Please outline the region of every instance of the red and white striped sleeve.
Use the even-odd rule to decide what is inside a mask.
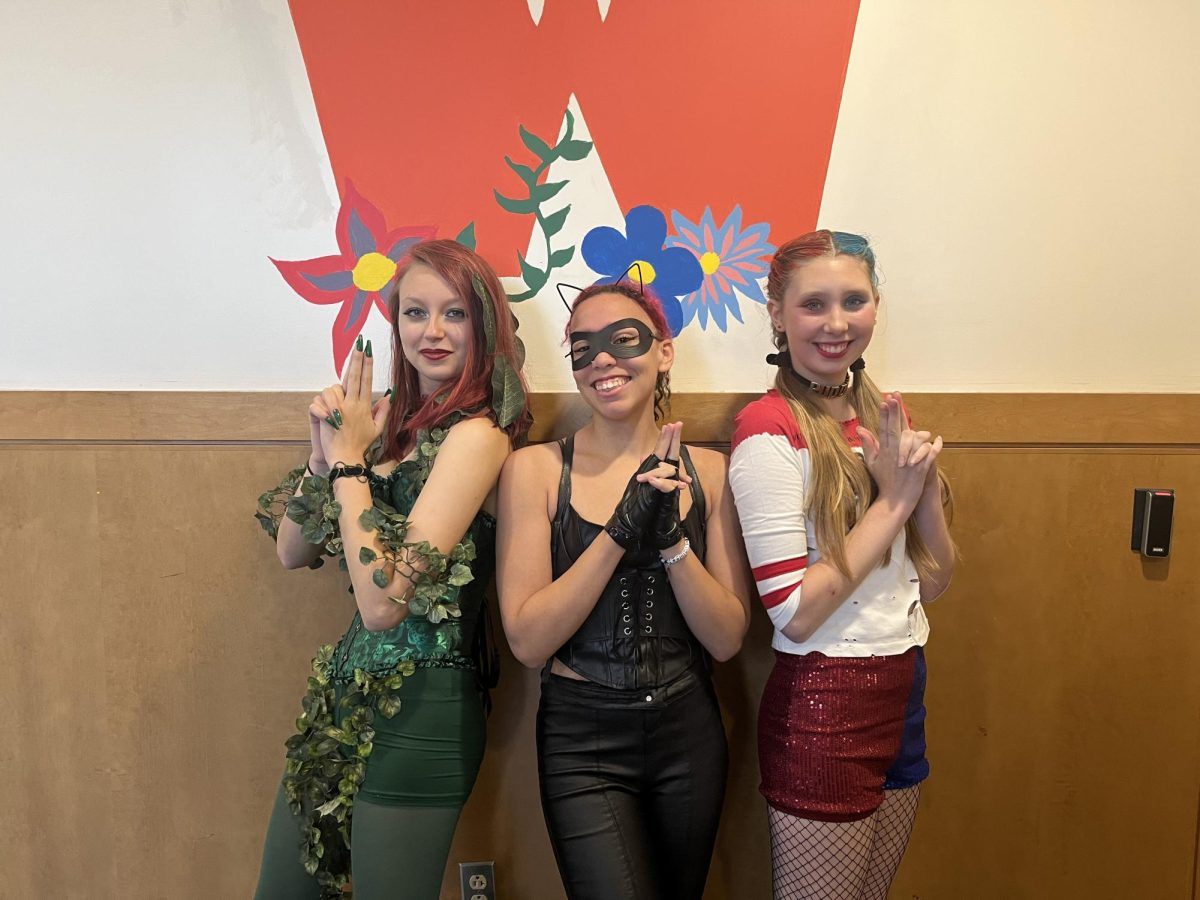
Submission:
[[[731,446],[730,481],[745,543],[759,595],[776,629],[780,630],[791,621],[799,607],[802,583],[808,562],[808,550],[804,499],[808,449],[785,400],[772,393],[748,405],[737,415]]]

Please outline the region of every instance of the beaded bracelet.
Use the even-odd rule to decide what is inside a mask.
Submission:
[[[660,558],[664,566],[669,568],[683,560],[690,553],[690,543],[687,537],[683,538],[683,546],[678,554],[670,558]]]

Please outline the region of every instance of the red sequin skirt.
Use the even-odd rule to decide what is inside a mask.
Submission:
[[[830,657],[814,652],[802,656],[776,651],[776,663],[765,686],[758,717],[759,760],[762,779],[760,791],[773,808],[795,816],[824,821],[851,821],[869,816],[882,803],[884,783],[901,752],[907,706],[914,687],[917,647],[899,656]]]

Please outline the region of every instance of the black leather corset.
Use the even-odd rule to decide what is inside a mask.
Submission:
[[[663,686],[696,666],[710,666],[707,652],[691,632],[676,601],[666,570],[656,549],[627,550],[587,619],[554,656],[571,670],[598,684],[620,689],[638,689]],[[554,578],[561,577],[604,529],[581,518],[570,503],[573,436],[559,441],[563,461],[556,514],[552,524],[552,561]],[[682,524],[693,552],[702,562],[705,555],[705,503],[700,481],[685,447],[681,452],[682,462],[691,477],[692,506]]]

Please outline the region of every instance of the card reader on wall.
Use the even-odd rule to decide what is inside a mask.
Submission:
[[[1174,499],[1174,489],[1143,489],[1134,490],[1134,504],[1132,530],[1132,549],[1149,558],[1163,558],[1169,555],[1171,539]]]

